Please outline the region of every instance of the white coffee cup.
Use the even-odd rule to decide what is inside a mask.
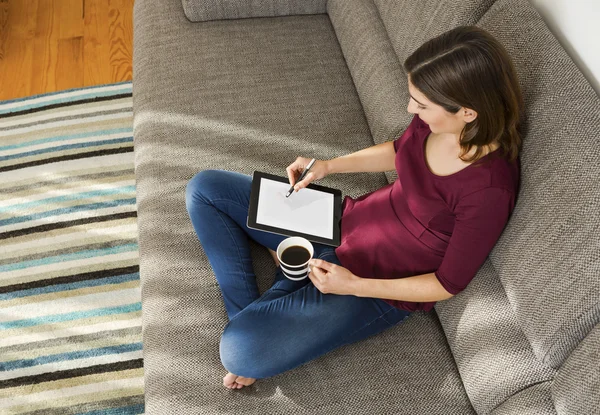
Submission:
[[[284,276],[291,280],[298,281],[307,278],[309,271],[308,263],[314,254],[314,248],[310,241],[302,237],[289,237],[282,241],[277,248],[277,256],[281,266]],[[307,259],[301,263],[295,263],[293,264],[287,263],[281,258],[286,249],[294,247],[302,247],[305,251],[298,249],[294,249],[295,253],[301,253],[305,256],[305,252],[308,251]],[[292,252],[289,252],[285,254],[287,259]]]

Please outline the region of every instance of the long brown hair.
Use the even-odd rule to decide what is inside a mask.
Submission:
[[[411,54],[404,62],[404,67],[413,85],[432,102],[443,107],[446,111],[455,114],[463,107],[474,109],[478,113],[475,120],[466,124],[461,133],[460,144],[462,152],[460,158],[466,162],[478,161],[482,156],[484,146],[497,141],[504,155],[509,161],[513,161],[518,157],[521,146],[520,125],[524,104],[515,69],[511,59],[505,49],[494,37],[484,30],[475,26],[461,26],[444,33],[426,42]],[[475,145],[477,151],[471,158],[462,159]]]

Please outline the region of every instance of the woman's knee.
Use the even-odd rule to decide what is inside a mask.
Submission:
[[[232,331],[226,328],[221,338],[220,345],[220,358],[222,363],[226,370],[239,376],[257,378],[253,367],[254,365],[252,355],[249,351],[247,338],[241,333]]]
[[[245,323],[242,321],[231,320],[225,329],[221,338],[220,345],[220,355],[221,361],[226,370],[239,376],[259,379],[276,375],[277,369],[272,367],[274,361],[267,356],[268,342],[268,337],[261,337],[257,331],[255,325]]]
[[[223,186],[223,171],[219,170],[204,170],[199,172],[188,181],[186,188],[186,205],[189,211],[190,206],[198,202],[210,203],[212,191],[218,187],[216,186]]]

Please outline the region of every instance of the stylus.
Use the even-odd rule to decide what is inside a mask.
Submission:
[[[309,171],[314,164],[316,160],[316,159],[313,158],[309,163],[308,165],[302,173],[298,180],[297,179],[297,183],[303,180],[306,176]],[[289,190],[286,195],[286,198],[290,196],[292,193],[294,189],[294,186],[291,186]]]

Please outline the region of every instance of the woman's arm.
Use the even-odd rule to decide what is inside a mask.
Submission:
[[[365,297],[414,302],[433,302],[445,300],[454,296],[445,289],[433,273],[429,273],[410,277],[394,279],[381,279],[359,278],[354,280],[353,295],[360,297]]]
[[[395,156],[394,141],[389,141],[350,154],[326,161],[327,165],[328,174],[335,173],[368,172],[383,172],[395,170]]]
[[[380,279],[362,278],[354,274],[348,269],[334,263],[330,263],[321,259],[311,259],[309,263],[311,269],[308,276],[318,290],[325,294],[352,295],[360,297],[376,298],[412,302],[428,302],[445,300],[455,295],[444,288],[434,273],[425,274],[409,277],[394,279]]]

